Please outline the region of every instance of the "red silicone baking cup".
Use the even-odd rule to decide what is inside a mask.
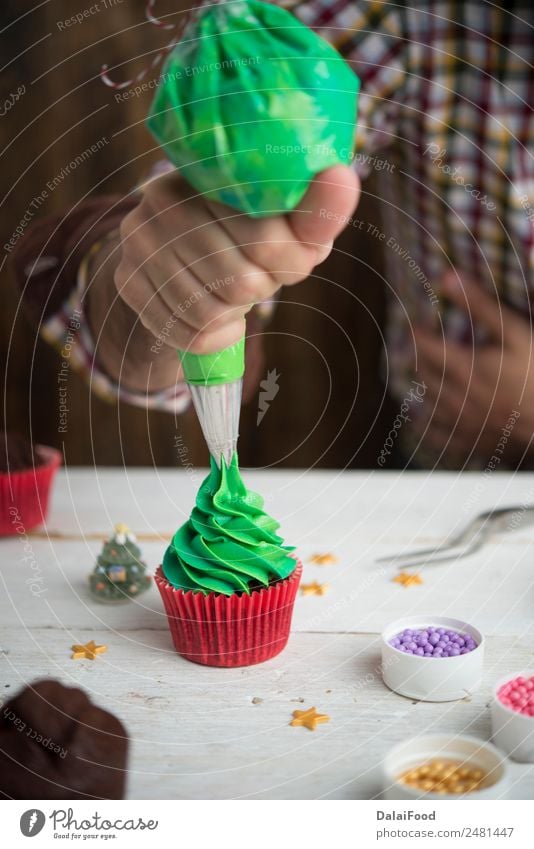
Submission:
[[[155,580],[163,600],[175,649],[183,657],[193,662],[210,666],[235,667],[251,665],[263,662],[277,655],[286,646],[289,636],[293,608],[302,572],[302,564],[298,561],[293,573],[287,578],[262,589],[253,591],[249,596],[245,594],[228,596],[212,593],[206,595],[174,588],[164,577],[161,566],[157,569]]]
[[[61,463],[61,453],[55,449],[45,446],[35,446],[36,461],[42,460],[41,464],[28,469],[0,473],[0,536],[10,536],[24,533],[42,524],[46,519],[52,482],[56,472]]]

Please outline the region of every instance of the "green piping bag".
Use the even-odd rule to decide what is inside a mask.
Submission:
[[[297,206],[315,175],[334,164],[348,164],[352,161],[359,81],[347,63],[330,44],[301,23],[290,12],[274,4],[251,0],[235,0],[197,8],[180,40],[167,57],[147,121],[148,128],[186,180],[201,194],[254,217],[284,214]],[[186,381],[190,384],[195,406],[209,449],[218,465],[223,454],[230,463],[237,441],[244,357],[244,339],[223,352],[201,355],[179,351]]]

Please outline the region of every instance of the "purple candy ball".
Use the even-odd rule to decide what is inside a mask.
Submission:
[[[477,648],[477,644],[469,634],[465,634],[449,629],[433,626],[428,626],[420,629],[407,628],[390,639],[389,644],[394,648],[404,653],[423,657],[453,657],[468,653]]]

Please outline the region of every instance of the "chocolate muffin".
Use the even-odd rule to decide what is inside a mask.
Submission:
[[[18,472],[22,469],[28,469],[35,464],[40,465],[42,461],[37,454],[33,456],[32,446],[30,442],[18,433],[9,432],[7,433],[0,431],[0,472]]]
[[[120,721],[112,714],[94,705],[81,689],[66,687],[54,680],[41,680],[25,688],[0,709],[0,799],[120,799],[124,797],[127,767],[128,735]]]
[[[38,451],[33,452],[31,443],[21,435],[13,432],[0,432],[0,472],[5,473],[10,472],[14,472],[33,467],[35,465],[41,465],[44,460],[40,456]]]
[[[0,431],[0,536],[21,535],[43,523],[46,519],[51,488],[55,474],[61,462],[61,454],[56,449],[42,445],[32,444],[18,433]]]

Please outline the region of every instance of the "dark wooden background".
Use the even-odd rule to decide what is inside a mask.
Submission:
[[[150,93],[119,103],[97,77],[101,64],[120,65],[114,75],[122,80],[141,70],[170,35],[145,22],[143,0],[100,0],[99,11],[63,32],[57,24],[94,4],[77,0],[52,0],[38,8],[25,0],[3,0],[2,7],[2,55],[9,64],[2,76],[0,102],[24,83],[27,92],[0,121],[2,168],[1,246],[7,241],[32,200],[63,167],[103,135],[111,142],[65,179],[44,203],[39,214],[50,214],[67,209],[87,193],[128,191],[159,157],[142,123],[150,102]],[[260,425],[256,426],[258,395],[243,409],[240,446],[241,462],[246,465],[353,467],[374,466],[390,418],[379,373],[384,304],[380,257],[361,231],[348,229],[337,242],[335,252],[306,283],[282,291],[277,313],[265,336],[266,368],[279,371],[279,392]],[[177,438],[187,447],[189,461],[200,464],[208,459],[193,412],[177,418],[122,405],[109,405],[90,395],[81,378],[71,373],[68,387],[69,409],[67,434],[58,433],[57,382],[59,356],[41,340],[20,309],[5,263],[1,273],[0,368],[4,391],[3,426],[31,436],[33,440],[64,448],[67,464],[179,465]],[[372,221],[378,219],[371,180],[366,183],[358,217]],[[180,21],[185,1],[157,4],[167,21]]]

